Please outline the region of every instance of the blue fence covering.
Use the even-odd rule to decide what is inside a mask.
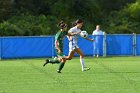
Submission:
[[[0,59],[15,58],[28,58],[45,57],[51,57],[56,55],[54,49],[54,36],[37,36],[33,37],[0,37]],[[96,40],[93,43],[80,37],[78,41],[78,44],[85,56],[92,56],[97,53],[96,48],[99,48],[99,53],[101,56],[105,50],[106,55],[132,55],[134,54],[134,50],[136,51],[136,55],[140,55],[140,35],[136,35],[136,42],[133,41],[135,41],[134,36],[134,34],[130,35],[113,35],[109,34],[105,36],[107,37],[101,36],[100,37],[92,36],[90,34],[89,38],[93,38]],[[69,42],[67,38],[65,38],[64,41],[64,54],[67,55],[68,55],[69,51]],[[106,40],[106,44],[105,48],[104,48],[105,42],[102,41]],[[97,37],[99,41],[98,42],[96,41]],[[78,56],[76,53],[74,56]]]
[[[133,50],[132,52],[133,48],[133,35],[107,35],[106,41],[107,39],[106,43],[107,41],[107,55],[133,55]]]
[[[136,55],[140,55],[140,35],[137,35],[136,38]]]
[[[54,37],[46,37],[48,38],[44,37],[7,37],[5,38],[1,38],[2,40],[1,44],[2,50],[1,49],[2,55],[1,53],[1,58],[25,58],[40,57],[51,57],[53,54],[53,47],[55,46],[52,46],[54,39]]]

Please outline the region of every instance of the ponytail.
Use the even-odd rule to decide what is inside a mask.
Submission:
[[[78,19],[75,21],[75,25],[80,24],[78,23],[82,23],[84,22],[80,19]]]

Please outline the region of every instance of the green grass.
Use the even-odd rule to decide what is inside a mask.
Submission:
[[[67,61],[67,62],[61,74],[56,73],[57,67],[58,69],[58,64],[53,65],[49,63],[46,67],[42,67],[42,66],[44,59],[36,59],[8,60],[4,60],[0,61],[0,93],[140,93],[140,57],[111,57],[101,58],[85,57],[85,62],[87,66],[91,68],[89,71],[83,72],[81,70],[80,61],[79,63],[79,58],[74,58],[70,61]]]

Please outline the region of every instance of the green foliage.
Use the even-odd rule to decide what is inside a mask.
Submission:
[[[4,20],[8,18],[12,15],[13,3],[14,5],[13,0],[0,0],[0,23],[3,19]]]
[[[138,33],[139,35],[140,31],[139,33],[140,26],[139,28],[140,22],[139,24],[140,18],[140,11],[139,13],[140,9],[140,2],[136,1],[138,2],[132,3],[134,4],[130,4],[123,8],[121,11],[117,12],[112,12],[111,16],[108,18],[108,22],[106,23],[110,24],[107,26],[109,27],[108,30],[110,33]]]
[[[54,35],[58,30],[57,26],[56,25],[60,20],[64,20],[69,26],[69,28],[72,27],[71,23],[77,19],[80,18],[84,20],[84,25],[85,23],[84,29],[88,31],[90,35],[95,28],[95,25],[100,24],[102,28],[102,30],[106,31],[108,33],[131,33],[135,32],[136,33],[140,33],[138,30],[140,29],[139,25],[140,25],[139,20],[140,22],[140,1],[138,0],[83,0],[85,1],[79,0],[4,0],[0,1],[0,35],[3,36],[17,36],[44,35]]]
[[[140,1],[137,1],[137,2],[130,5],[129,6],[127,10],[132,18],[136,19],[136,20],[140,21],[140,11],[139,13],[140,9]]]
[[[57,20],[56,18],[51,16],[47,16],[47,17],[43,15],[37,16],[33,16],[30,15],[26,16],[15,16],[11,18],[11,19],[0,24],[0,30],[2,31],[1,35],[4,36],[9,36],[9,35],[13,36],[17,35],[15,36],[21,36],[21,35],[25,36],[40,35],[44,35],[53,34],[57,30],[55,29],[58,29],[53,27],[57,25],[53,25],[57,23],[54,22]]]

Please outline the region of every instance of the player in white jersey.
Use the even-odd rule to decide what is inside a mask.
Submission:
[[[75,52],[80,55],[80,62],[82,67],[82,71],[85,71],[90,69],[91,68],[87,68],[84,63],[84,55],[80,49],[77,44],[78,38],[80,34],[82,26],[83,26],[83,21],[79,19],[77,21],[76,19],[75,26],[70,29],[68,33],[72,34],[73,33],[78,33],[76,35],[72,36],[68,36],[69,42],[69,54],[66,59],[67,60],[71,60]],[[85,39],[93,42],[93,40],[86,37]]]

